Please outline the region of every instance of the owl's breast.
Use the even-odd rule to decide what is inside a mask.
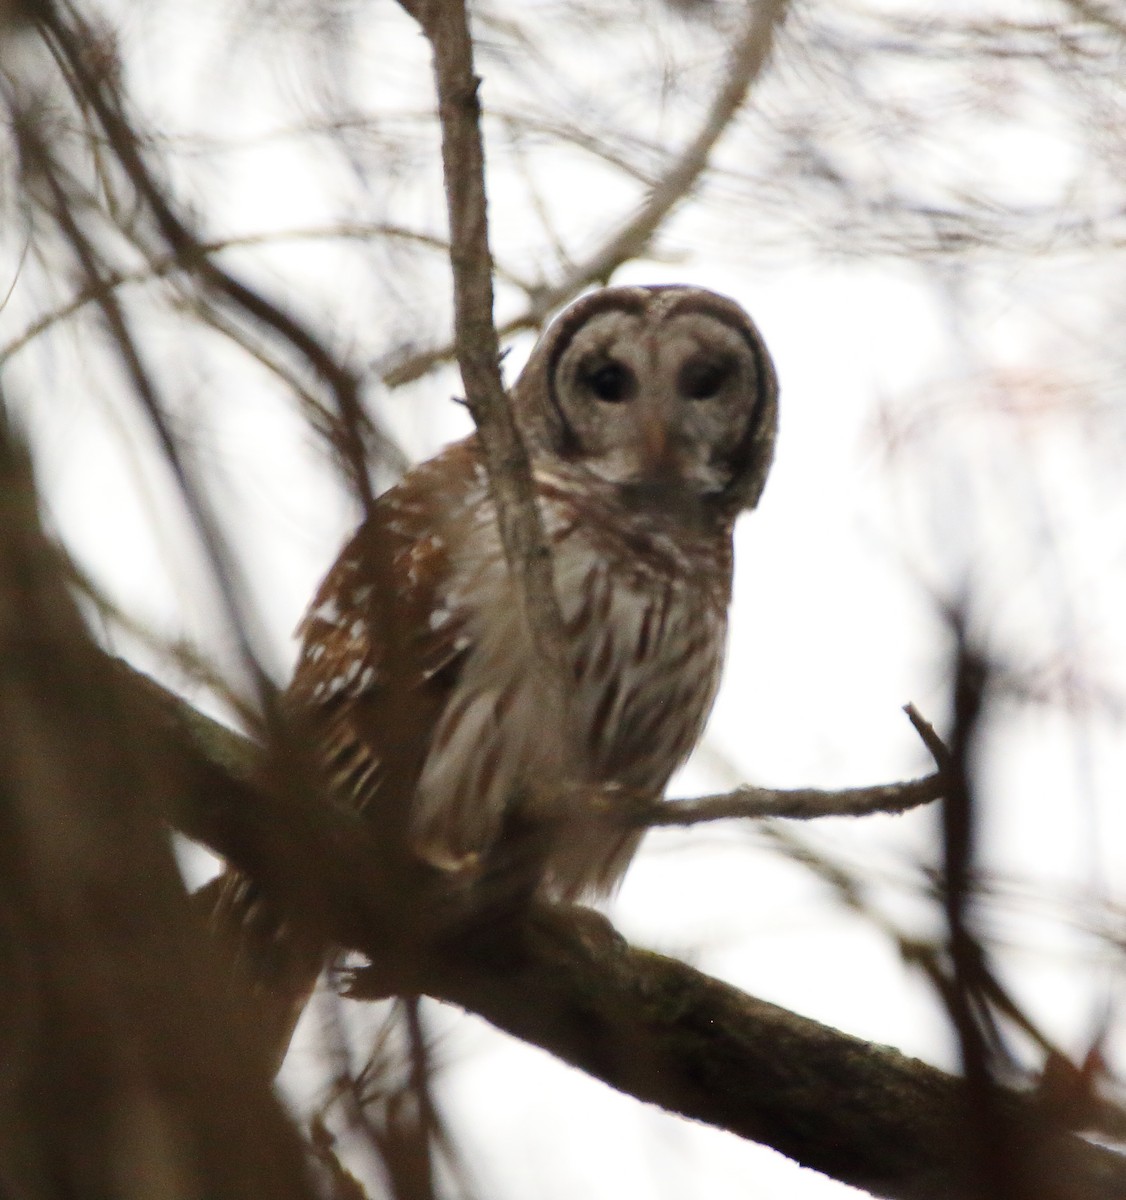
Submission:
[[[570,642],[576,722],[586,738],[587,770],[594,779],[658,794],[691,751],[702,732],[718,686],[726,637],[728,580],[721,563],[701,561],[655,539],[639,554],[635,538],[629,554],[616,553],[605,537],[579,527],[555,546],[557,590]]]
[[[434,730],[411,810],[416,847],[431,862],[456,865],[476,857],[495,840],[512,810],[549,818],[575,786],[615,784],[655,798],[698,740],[717,689],[724,646],[730,578],[730,545],[718,535],[710,541],[678,539],[671,531],[581,511],[569,498],[550,499],[543,507],[573,677],[570,722],[554,709],[517,589],[508,573],[491,505],[472,506],[449,542],[458,546],[449,583],[431,622],[457,621],[466,647],[453,689]],[[550,871],[557,891],[569,895],[610,886],[623,868],[638,836],[631,832],[610,845],[561,847]]]

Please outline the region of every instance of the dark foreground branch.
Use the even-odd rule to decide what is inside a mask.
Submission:
[[[802,1164],[877,1195],[908,1200],[979,1200],[966,1166],[965,1090],[962,1081],[889,1049],[859,1040],[740,992],[677,961],[630,947],[604,922],[585,911],[535,906],[523,921],[475,922],[452,916],[449,897],[438,890],[413,898],[435,918],[425,930],[415,927],[410,947],[390,910],[378,842],[353,815],[329,810],[303,816],[298,842],[303,860],[314,863],[327,935],[374,958],[379,967],[354,978],[353,995],[416,990],[454,1003],[639,1099],[773,1147]],[[254,753],[240,740],[137,677],[151,702],[159,696],[165,730],[175,733],[181,753],[198,759],[213,785],[184,816],[183,827],[248,869],[263,868],[262,844],[283,845],[289,810],[246,781]],[[1001,1092],[998,1104],[1046,1197],[1099,1200],[1126,1193],[1126,1160],[1051,1126],[1030,1099]],[[240,773],[229,806],[218,783],[232,763]]]
[[[93,645],[64,586],[61,561],[40,531],[29,465],[7,430],[0,394],[0,888],[0,1195],[31,1200],[100,1196],[206,1196],[215,1200],[312,1200],[318,1194],[305,1176],[303,1143],[275,1095],[254,1032],[228,998],[219,957],[191,910],[168,842],[165,813],[192,804],[166,740],[139,736],[152,705]]]

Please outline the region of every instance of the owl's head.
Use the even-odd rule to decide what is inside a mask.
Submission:
[[[756,326],[734,301],[704,289],[682,285],[606,288],[581,298],[554,321],[534,350],[513,391],[516,413],[534,458],[560,457],[608,483],[649,491],[698,497],[731,514],[758,502],[772,458],[777,422],[777,380],[771,360]]]

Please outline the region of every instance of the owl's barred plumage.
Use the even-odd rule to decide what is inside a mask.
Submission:
[[[288,699],[314,737],[329,788],[428,863],[468,879],[487,866],[514,818],[544,825],[585,786],[657,798],[698,740],[719,684],[731,583],[733,521],[758,500],[773,453],[777,388],[769,356],[753,323],[735,303],[701,288],[607,288],[577,301],[547,330],[511,392],[513,409],[532,462],[535,488],[550,546],[573,683],[570,725],[553,712],[515,583],[508,574],[480,447],[472,436],[416,468],[379,500],[323,582],[299,630],[303,645]],[[620,881],[641,835],[625,830],[586,836],[582,824],[560,824],[539,862],[539,891],[565,900],[608,893]],[[313,983],[305,961],[301,998]]]
[[[411,476],[382,506],[383,519],[408,535],[391,568],[405,597],[430,615],[410,633],[415,660],[397,686],[442,693],[413,789],[407,835],[420,856],[440,867],[470,869],[486,855],[514,802],[532,816],[548,816],[565,780],[616,784],[655,797],[695,743],[718,683],[730,573],[730,550],[723,539],[642,514],[594,504],[585,480],[565,471],[536,472],[575,683],[573,699],[582,761],[563,744],[563,722],[552,711],[515,587],[509,576],[476,443],[472,440],[453,447]],[[362,559],[359,545],[354,559],[346,549],[303,625],[304,645],[290,696],[302,706],[320,707],[326,735],[322,750],[331,786],[384,824],[383,803],[402,804],[383,784],[382,763],[403,749],[384,745],[381,708],[387,687],[382,650],[371,635],[370,594],[350,584]],[[609,890],[628,861],[624,846],[574,848],[563,841],[548,858],[543,890],[567,898]],[[422,501],[428,493],[444,502],[438,514]]]

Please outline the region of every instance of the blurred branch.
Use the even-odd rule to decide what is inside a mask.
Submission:
[[[203,242],[177,212],[165,187],[149,165],[139,135],[131,120],[116,72],[98,66],[97,37],[72,4],[57,0],[43,6],[37,18],[44,38],[79,108],[92,114],[105,137],[106,143],[139,199],[146,208],[162,241],[182,268],[193,275],[201,285],[291,346],[329,387],[337,405],[345,460],[353,485],[366,513],[370,511],[375,501],[367,471],[367,452],[363,434],[369,423],[361,402],[359,376],[333,353],[318,336],[299,319],[219,265],[203,249]],[[88,284],[96,289],[101,280],[90,279]]]
[[[947,984],[939,989],[958,1039],[972,1122],[966,1157],[982,1191],[998,1200],[1028,1200],[1040,1194],[1038,1174],[1011,1127],[998,1079],[998,1052],[1005,1048],[989,1007],[987,980],[992,976],[984,948],[978,938],[972,892],[975,868],[977,808],[972,781],[979,724],[989,672],[987,661],[969,641],[962,612],[953,611],[949,617],[957,648],[953,674],[953,728],[949,748],[935,748],[934,758],[948,773],[951,783],[942,803],[943,864],[942,899],[947,923],[951,969]]]
[[[587,131],[565,112],[550,115],[514,110],[496,110],[491,115],[499,121],[512,140],[521,141],[526,137],[546,139],[564,146],[571,146],[612,167],[627,177],[649,189],[655,188],[659,181],[652,169],[643,167],[629,158],[624,150],[610,142],[603,130]],[[616,141],[625,142],[633,148],[637,158],[643,153],[653,160],[660,154],[656,146],[625,135],[619,131]]]
[[[263,338],[235,319],[224,309],[198,293],[189,291],[179,305],[193,314],[197,319],[242,349],[246,354],[277,379],[294,395],[311,429],[318,435],[333,454],[335,461],[347,467],[348,439],[337,414],[332,412],[295,366],[276,352],[274,341]],[[409,464],[401,448],[377,424],[371,423],[365,429],[365,439],[370,445],[374,460],[397,475],[404,473]]]
[[[92,292],[112,346],[180,490],[189,517],[201,544],[215,568],[215,576],[243,661],[266,711],[270,711],[271,686],[257,662],[247,635],[235,562],[215,514],[192,482],[187,462],[171,429],[163,400],[128,318],[113,289],[101,286],[103,270],[101,255],[81,220],[82,206],[69,190],[70,178],[55,161],[37,131],[27,127],[23,132],[23,147],[28,160],[49,196],[47,207]]]
[[[133,676],[115,674],[108,659],[92,644],[65,586],[59,556],[40,531],[30,467],[5,421],[0,403],[0,844],[0,1192],[30,1200],[96,1195],[207,1196],[220,1200],[311,1200],[300,1140],[274,1094],[253,1030],[228,1002],[215,949],[191,914],[163,821],[189,784],[163,746],[138,737],[148,705]]]
[[[342,1110],[344,1127],[363,1136],[376,1151],[389,1185],[389,1194],[399,1200],[434,1200],[435,1195],[469,1197],[468,1172],[443,1121],[434,1093],[435,1066],[430,1041],[423,1026],[419,997],[401,997],[381,1018],[367,1059],[358,1070],[345,1061],[335,1073],[334,1083],[313,1122],[326,1123],[331,1109]],[[343,1042],[338,1003],[332,1007],[338,1038]],[[460,1186],[451,1190],[448,1185],[456,1180]],[[437,1188],[439,1178],[445,1186]]]
[[[788,0],[757,0],[747,6],[748,20],[741,38],[736,42],[727,66],[725,77],[698,132],[671,167],[655,185],[648,200],[635,215],[575,270],[575,278],[585,282],[606,281],[619,266],[645,252],[659,228],[670,214],[693,190],[708,166],[713,149],[738,114],[769,58],[777,29],[785,14]],[[566,297],[560,296],[550,303],[553,308]],[[569,281],[568,298],[577,288]]]
[[[319,227],[295,228],[265,233],[250,233],[198,242],[197,253],[210,257],[229,250],[304,241],[368,240],[380,237],[416,245],[449,255],[449,245],[446,240],[423,232],[384,222],[351,222]],[[97,284],[84,287],[64,303],[36,318],[21,332],[0,346],[0,367],[48,329],[74,315],[87,305],[98,300],[109,290],[152,282],[186,270],[180,255],[170,254],[152,258],[141,268],[103,273]],[[495,269],[499,276],[524,291],[533,290],[534,284],[499,266]]]
[[[502,336],[541,326],[550,313],[592,283],[606,283],[622,264],[643,255],[672,211],[693,191],[708,166],[714,148],[738,114],[769,58],[776,31],[784,16],[789,0],[763,0],[747,5],[748,17],[744,32],[732,50],[723,80],[697,133],[653,187],[645,203],[558,284],[540,289],[524,312],[498,328]],[[391,388],[413,381],[454,355],[456,342],[433,350],[414,354],[384,372],[382,381]],[[411,4],[404,7],[426,9],[426,4]]]
[[[830,857],[824,847],[816,847],[793,830],[776,822],[761,826],[759,831],[774,849],[805,868],[831,888],[842,905],[868,922],[894,943],[903,962],[922,972],[940,996],[945,996],[950,984],[944,946],[909,933],[867,896],[871,878]],[[1042,1029],[1038,1027],[992,971],[986,971],[981,979],[982,994],[998,1012],[1022,1032],[1049,1058],[1064,1059],[1063,1054]]]

